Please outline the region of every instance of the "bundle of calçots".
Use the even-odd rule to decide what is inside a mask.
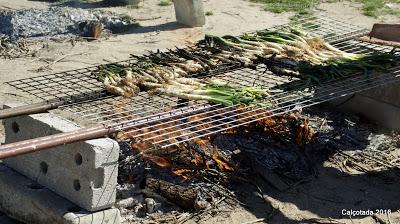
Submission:
[[[307,81],[308,84],[318,84],[321,79],[330,79],[347,76],[359,72],[366,74],[376,70],[383,70],[387,67],[400,63],[400,56],[393,54],[379,54],[367,55],[346,53],[332,46],[321,38],[311,37],[307,34],[295,28],[290,28],[285,31],[260,31],[255,33],[236,36],[227,35],[222,37],[206,35],[204,40],[200,41],[195,48],[179,49],[172,51],[151,53],[145,57],[138,57],[138,63],[125,65],[119,64],[112,64],[101,66],[94,73],[104,84],[105,88],[111,93],[128,97],[136,95],[140,91],[147,91],[153,93],[162,94],[192,100],[204,100],[225,105],[244,104],[248,105],[258,101],[268,94],[266,90],[255,87],[244,87],[232,86],[226,83],[209,79],[201,79],[193,78],[192,75],[214,69],[223,64],[232,64],[250,67],[263,62],[273,73],[299,77]]]
[[[226,51],[237,51],[242,52],[241,56],[251,60],[246,63],[263,63],[267,65],[268,69],[277,74],[292,76],[307,80],[307,83],[317,84],[322,80],[326,80],[348,76],[358,73],[369,74],[374,71],[384,71],[389,67],[395,66],[400,64],[400,56],[393,53],[377,53],[369,55],[348,53],[340,50],[327,43],[321,38],[308,36],[310,35],[295,28],[290,28],[286,31],[261,31],[251,34],[245,34],[238,37],[230,36],[217,37],[215,36],[206,36],[205,42],[223,49]]]
[[[188,78],[178,73],[184,71],[179,69],[180,68],[159,66],[150,62],[144,63],[142,62],[135,65],[121,65],[113,64],[102,67],[96,72],[97,76],[103,81],[106,90],[114,94],[128,97],[136,95],[140,91],[147,91],[151,93],[163,94],[190,100],[204,100],[215,103],[226,105],[243,104],[247,105],[261,98],[267,94],[268,91],[253,87],[244,87],[232,86],[219,80],[202,80],[194,78]]]

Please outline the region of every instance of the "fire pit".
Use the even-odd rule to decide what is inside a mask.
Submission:
[[[84,209],[95,212],[109,207],[115,204],[125,221],[145,222],[151,218],[154,222],[174,221],[180,223],[192,218],[203,219],[204,215],[234,208],[244,203],[240,195],[240,188],[247,187],[258,188],[248,177],[261,176],[275,187],[282,190],[289,188],[306,177],[313,176],[311,158],[304,151],[320,152],[327,145],[329,149],[325,152],[328,157],[337,152],[341,156],[353,159],[353,165],[360,158],[369,154],[348,155],[345,149],[367,145],[366,137],[370,130],[353,124],[349,117],[338,112],[318,113],[318,109],[302,109],[399,80],[399,68],[390,68],[388,73],[367,77],[356,74],[347,78],[328,81],[314,88],[306,88],[296,78],[277,75],[266,69],[265,65],[260,65],[255,68],[245,68],[229,65],[200,75],[204,78],[212,76],[239,86],[256,86],[269,89],[285,86],[287,91],[273,93],[264,99],[266,106],[227,106],[187,100],[142,92],[131,98],[113,96],[104,91],[102,84],[91,74],[97,67],[87,68],[9,82],[14,87],[40,99],[42,102],[2,114],[3,117],[50,110],[51,117],[78,124],[82,128],[72,127],[67,130],[52,126],[50,118],[37,115],[25,116],[26,123],[38,120],[53,129],[49,134],[62,133],[43,137],[14,118],[5,119],[6,127],[11,135],[6,137],[8,142],[35,137],[42,137],[3,146],[3,158],[73,142],[106,136],[110,136],[119,142],[119,148],[114,140],[103,139],[108,145],[98,147],[96,142],[75,143],[56,150],[45,151],[5,160],[6,164],[75,203]],[[334,46],[347,52],[368,54],[375,52],[388,52],[392,49],[354,40],[353,37],[366,33],[364,29],[358,29],[344,23],[325,18],[312,18],[301,22],[312,35],[325,37]],[[63,158],[72,158],[79,171],[67,172],[65,177],[71,189],[65,190],[56,184],[61,180],[58,172],[58,179],[38,178],[36,170],[26,171],[32,167],[39,170],[42,176],[51,175],[49,161],[55,159],[65,170],[72,164],[62,162]],[[397,143],[394,137],[387,136],[389,146]],[[86,155],[79,148],[90,148]],[[81,171],[84,166],[92,171],[86,173]],[[273,27],[278,31],[286,26]],[[136,63],[134,59],[124,63]],[[118,165],[118,180],[115,170]],[[189,214],[183,211],[196,211]],[[377,164],[371,164],[374,170]],[[83,197],[89,192],[90,197]]]

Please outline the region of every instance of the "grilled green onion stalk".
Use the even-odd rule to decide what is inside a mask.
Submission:
[[[280,31],[274,31],[266,30],[238,36],[225,35],[221,37],[207,34],[204,39],[198,43],[196,48],[178,49],[172,51],[151,53],[145,57],[134,56],[140,61],[135,64],[112,64],[101,66],[93,73],[104,85],[106,90],[114,94],[129,97],[136,95],[141,91],[147,91],[192,100],[204,100],[225,105],[244,104],[248,105],[262,100],[268,93],[262,89],[251,87],[240,87],[211,82],[204,79],[193,78],[192,74],[200,74],[216,68],[221,65],[231,64],[252,67],[263,62],[270,70],[279,75],[295,76],[306,81],[307,86],[318,84],[323,80],[334,79],[360,73],[369,75],[376,71],[381,72],[390,67],[400,65],[400,56],[393,53],[379,53],[368,55],[348,53],[334,47],[321,38],[313,37],[297,28],[293,27]]]
[[[204,100],[210,102],[227,106],[235,105],[240,104],[249,105],[261,100],[268,95],[266,90],[254,87],[241,87],[233,86],[226,84],[213,83],[194,89],[188,89],[166,88],[159,88],[152,90],[159,94],[163,94],[190,100]]]

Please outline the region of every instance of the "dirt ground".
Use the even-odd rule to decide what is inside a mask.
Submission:
[[[0,59],[0,105],[8,101],[13,101],[17,98],[27,101],[30,99],[17,96],[10,92],[4,82],[12,80],[94,65],[119,60],[127,59],[131,53],[139,54],[149,50],[162,49],[190,44],[203,37],[205,33],[218,34],[239,34],[243,32],[265,28],[275,25],[287,23],[291,13],[275,14],[264,11],[262,5],[242,0],[204,0],[205,10],[214,13],[207,17],[207,22],[204,27],[196,28],[188,28],[175,23],[174,6],[157,6],[158,0],[146,0],[141,3],[139,8],[115,7],[102,9],[128,14],[139,22],[140,27],[120,35],[96,41],[86,42],[77,42],[73,44],[69,41],[59,43],[52,41],[40,45],[44,46],[34,58]],[[398,178],[392,177],[393,173],[389,171],[385,175],[386,179],[381,176],[373,176],[363,175],[357,176],[345,175],[328,162],[317,166],[318,178],[306,182],[287,192],[282,192],[273,189],[269,186],[263,186],[265,198],[271,204],[266,206],[264,202],[249,202],[250,207],[246,209],[242,208],[226,214],[218,215],[200,223],[227,223],[231,224],[251,222],[261,218],[268,219],[268,223],[300,223],[304,220],[315,219],[304,223],[318,222],[323,223],[378,223],[372,216],[356,217],[349,217],[341,213],[343,209],[392,209],[392,213],[388,215],[380,215],[380,223],[400,223],[399,202],[400,195]],[[316,13],[318,15],[325,15],[357,25],[370,28],[374,22],[382,21],[391,22],[400,20],[390,16],[378,19],[362,16],[359,4],[345,1],[340,1],[336,3],[322,3]],[[5,0],[0,0],[0,9],[46,8],[49,4],[39,1],[17,0],[9,1]],[[51,71],[36,72],[38,68],[48,64],[45,59],[58,61],[50,66]],[[89,3],[75,6],[78,7],[90,8],[96,5]],[[0,126],[0,142],[2,142],[4,135]],[[270,205],[275,208],[275,213],[270,214]],[[392,182],[386,180],[391,178],[398,181]]]

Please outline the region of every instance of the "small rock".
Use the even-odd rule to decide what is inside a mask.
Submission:
[[[194,206],[195,210],[198,211],[206,209],[209,205],[209,203],[207,201],[203,200],[196,200]]]
[[[132,208],[140,202],[140,197],[136,198],[132,197],[128,197],[130,198],[123,199],[117,202],[116,202],[115,206],[118,208]],[[142,197],[141,194],[140,196]]]
[[[117,186],[117,198],[122,198],[120,199],[127,198],[136,196],[139,194],[141,194],[141,190],[138,185],[132,184],[123,184]],[[144,199],[142,198],[140,201],[141,201]]]
[[[146,214],[146,210],[145,206],[142,205],[142,203],[140,203],[136,205],[134,209],[134,213],[135,213],[137,217],[144,217]]]
[[[130,210],[123,208],[118,208],[122,217],[123,216],[130,214],[132,212]]]
[[[159,210],[160,204],[156,202],[153,198],[147,198],[144,200],[146,205],[147,213],[150,213],[148,214],[155,212],[158,208]]]

